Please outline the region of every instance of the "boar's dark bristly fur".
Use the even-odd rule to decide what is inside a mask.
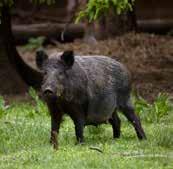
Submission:
[[[140,122],[140,120],[134,112],[134,108],[130,100],[131,84],[129,74],[126,68],[120,63],[115,60],[105,56],[74,56],[73,51],[66,51],[61,54],[56,54],[47,60],[46,53],[43,51],[37,53],[36,61],[38,66],[44,74],[44,78],[42,88],[42,92],[51,114],[51,142],[56,149],[58,145],[56,136],[57,136],[63,114],[68,114],[72,119],[75,125],[75,130],[78,143],[79,142],[83,142],[83,130],[85,125],[96,125],[107,122],[111,123],[113,130],[113,137],[116,138],[120,136],[120,120],[117,114],[116,110],[122,111],[123,113],[135,128],[138,138],[141,139],[146,138]]]

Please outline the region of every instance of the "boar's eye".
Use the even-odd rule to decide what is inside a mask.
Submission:
[[[45,72],[44,70],[43,75],[46,76],[47,74],[46,70]]]
[[[57,77],[59,80],[63,80],[65,77],[65,72],[64,71],[60,71],[57,73]]]
[[[58,77],[63,77],[64,72],[59,72],[58,75]]]
[[[61,70],[60,75],[65,75],[66,73],[65,69],[64,71],[62,71]]]

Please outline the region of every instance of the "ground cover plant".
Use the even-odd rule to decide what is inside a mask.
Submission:
[[[120,139],[114,140],[112,138],[112,129],[110,125],[102,125],[96,128],[91,126],[85,128],[85,145],[75,145],[76,141],[75,137],[73,124],[69,117],[66,116],[60,128],[59,141],[60,146],[58,151],[55,151],[49,143],[50,119],[46,106],[38,97],[34,90],[31,88],[29,93],[32,98],[31,102],[18,103],[20,102],[12,103],[8,106],[6,104],[2,96],[0,100],[0,168],[20,169],[21,168],[41,168],[39,169],[48,168],[71,168],[69,169],[78,168],[86,169],[93,168],[126,168],[137,169],[142,168],[146,169],[153,168],[161,169],[164,168],[171,169],[173,162],[173,110],[171,98],[165,94],[159,94],[152,104],[141,98],[134,97],[135,107],[139,114],[147,135],[147,141],[138,141],[133,128],[123,116],[120,116],[122,121],[122,134]]]

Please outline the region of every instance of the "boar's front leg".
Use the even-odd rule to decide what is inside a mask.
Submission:
[[[47,103],[48,104],[49,112],[50,110],[51,120],[51,130],[50,143],[53,145],[54,149],[58,149],[58,143],[57,138],[59,130],[60,125],[62,118],[63,113],[62,112],[59,108],[58,109],[57,103],[55,100]]]

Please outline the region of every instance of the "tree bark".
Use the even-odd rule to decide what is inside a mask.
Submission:
[[[33,69],[26,64],[19,55],[17,51],[15,46],[11,28],[11,18],[8,7],[4,5],[0,10],[1,10],[1,16],[0,21],[1,19],[0,30],[0,94],[11,94],[22,93],[26,91],[27,89],[27,85],[30,85],[39,88],[41,84],[42,78],[42,77],[41,73]]]

